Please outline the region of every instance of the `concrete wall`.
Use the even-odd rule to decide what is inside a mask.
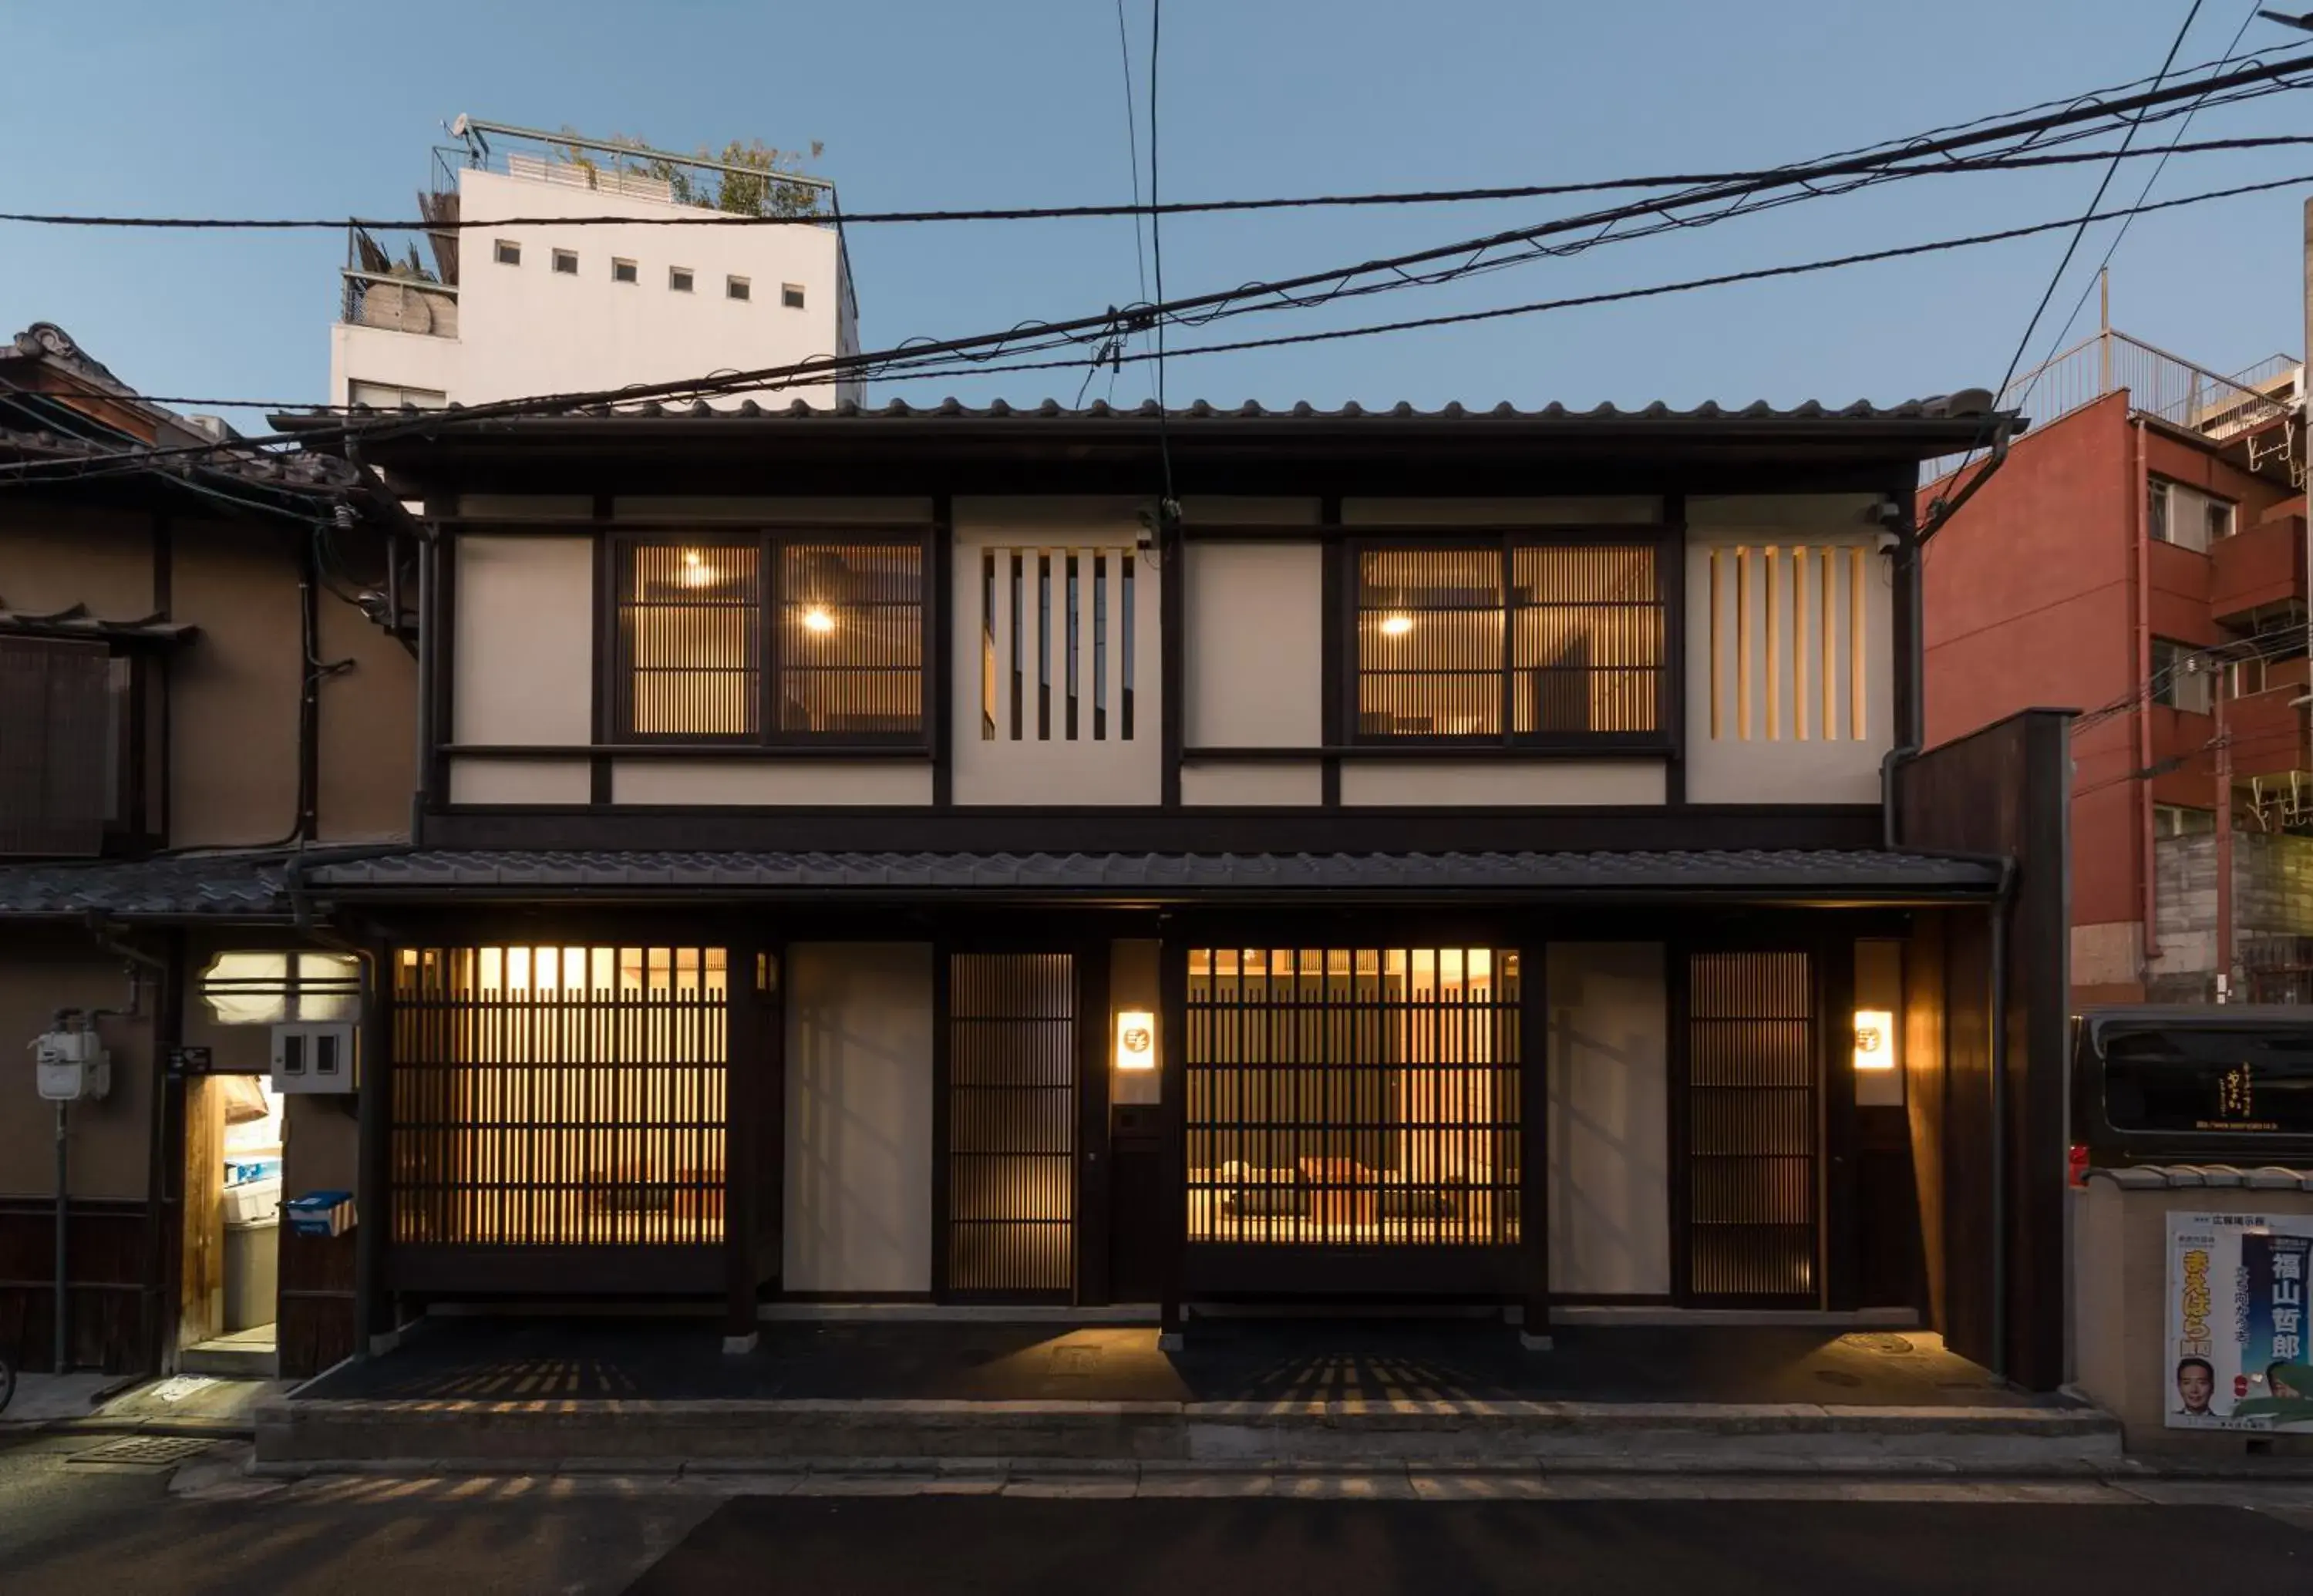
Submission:
[[[789,948],[787,994],[787,1129],[782,1280],[786,1291],[866,1296],[929,1292],[932,1264],[932,952],[927,944],[796,944]]]
[[[2123,1423],[2128,1451],[2243,1457],[2250,1434],[2171,1430],[2163,1422],[2177,1398],[2166,1338],[2168,1218],[2170,1212],[2313,1213],[2313,1195],[2300,1192],[2153,1188],[2125,1191],[2111,1180],[2098,1178],[2071,1194],[2074,1239],[2071,1274],[2077,1383]],[[2267,1438],[2277,1451],[2304,1447],[2305,1438]]]
[[[2200,992],[2201,982],[2218,969],[2216,838],[2211,833],[2159,839],[2155,845],[2156,930],[2161,955],[2147,966],[2151,981],[2168,983],[2168,996],[2214,995]],[[2313,936],[2313,837],[2238,832],[2233,838],[2233,909],[2237,960],[2241,959],[2254,938]],[[2194,978],[2191,992],[2173,987],[2177,978]]]
[[[1664,948],[1660,944],[1552,943],[1547,956],[1551,1286],[1554,1292],[1608,1295],[1666,1295],[1671,1291],[1667,1134],[1667,1007]]]

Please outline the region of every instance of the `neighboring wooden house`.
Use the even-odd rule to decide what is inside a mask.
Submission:
[[[229,1130],[227,1099],[261,1104],[271,1015],[301,967],[320,994],[358,975],[352,961],[298,929],[285,877],[303,849],[407,838],[415,746],[412,617],[395,613],[405,585],[379,519],[387,514],[341,461],[247,449],[191,454],[231,435],[144,401],[53,325],[38,324],[0,349],[0,1056],[16,1060],[0,1078],[0,1345],[33,1369],[54,1363],[57,1119],[34,1089],[27,1046],[61,1009],[91,1011],[113,1060],[111,1092],[66,1113],[69,1362],[112,1370],[160,1369],[236,1321],[281,1327],[281,1367],[297,1371],[332,1362],[351,1346],[350,1242],[285,1245],[276,1261],[263,1225],[226,1229],[227,1212],[259,1212],[255,1190],[224,1195],[229,1140],[248,1168],[286,1159],[266,1194],[351,1182],[354,1121],[323,1098],[299,1099]],[[237,1083],[168,1067],[171,1051],[189,1047]],[[259,1333],[223,1367],[271,1366]],[[206,997],[205,971],[227,977]]]

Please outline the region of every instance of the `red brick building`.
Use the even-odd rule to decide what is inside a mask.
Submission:
[[[2031,384],[2040,423],[2015,442],[2001,468],[1927,544],[1924,586],[1927,744],[1933,746],[2032,704],[2081,710],[2073,736],[2071,985],[2076,1002],[2212,998],[2221,966],[2217,861],[2221,847],[2234,854],[2230,965],[2245,996],[2295,997],[2313,941],[2313,901],[2285,884],[2313,862],[2313,758],[2307,753],[2306,516],[2302,446],[2294,443],[2301,366],[2283,356],[2228,379],[2117,333],[2100,333],[2012,386],[2003,406]],[[1921,515],[1954,487],[1948,473],[1922,489]],[[2220,792],[2229,779],[2231,837],[2220,841]]]

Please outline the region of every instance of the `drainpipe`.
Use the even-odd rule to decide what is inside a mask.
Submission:
[[[1992,1030],[1989,1051],[1990,1108],[1991,1326],[1990,1373],[2004,1381],[2008,1368],[2008,1187],[2007,1081],[2010,983],[2008,970],[2008,924],[2016,872],[2013,857],[2001,860],[2001,874],[1992,911],[1990,963]]]
[[[2149,469],[2145,419],[2141,414],[2133,418],[2134,431],[2134,500],[2132,518],[2134,561],[2134,680],[2145,685],[2135,713],[2137,769],[2149,772],[2153,764],[2150,687],[2152,678],[2150,600]],[[2153,820],[2153,777],[2147,773],[2141,780],[2137,802],[2141,868],[2142,966],[2148,983],[2152,961],[2161,957],[2157,934],[2156,857]]]

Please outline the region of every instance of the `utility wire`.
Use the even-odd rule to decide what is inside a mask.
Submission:
[[[2079,218],[2069,216],[2018,227],[1815,260],[1602,293],[1409,321],[1169,349],[1168,359],[1310,342],[1344,339],[1424,327],[1526,315],[1824,271],[1887,260],[1921,256],[1996,242],[2076,225]],[[286,438],[321,442],[349,434],[443,430],[471,413],[461,410],[393,413],[363,427],[342,427],[282,435]],[[902,380],[922,380],[948,375],[1080,368],[1078,358],[954,364],[889,362],[888,375]],[[83,466],[83,470],[50,477],[12,479],[21,485],[154,470],[156,452],[115,452],[96,456],[39,463]],[[2176,209],[2234,197],[2313,182],[2313,172],[2298,176],[2193,195],[2096,215],[2091,220],[2115,219],[2138,208],[2149,211]],[[752,383],[757,388],[825,380],[815,371],[805,375]],[[1152,353],[1129,353],[1113,357],[1132,361],[1152,360]],[[0,488],[13,480],[0,475]]]
[[[1170,317],[1159,316],[1155,324],[1156,386],[1159,421],[1158,436],[1164,489],[1159,521],[1167,527],[1178,512],[1168,435],[1166,375],[1166,327]],[[1150,127],[1149,198],[1152,207],[1157,203],[1159,168],[1158,66],[1160,50],[1162,0],[1151,0],[1151,41],[1149,56],[1148,112]],[[1160,304],[1165,300],[1162,249],[1162,211],[1150,216],[1150,236],[1156,300]]]
[[[1055,220],[1287,209],[1456,204],[1558,197],[1646,188],[1675,188],[1748,181],[1790,170],[1786,168],[1640,175],[1572,182],[1174,202],[1040,207],[900,210],[842,214],[843,225]],[[233,217],[0,212],[0,223],[69,227],[202,231],[312,231],[356,227],[372,231],[445,233],[516,225],[712,227],[822,225],[834,219],[831,215],[639,216],[601,215],[574,216],[520,216],[496,218]],[[1838,158],[1886,152],[1891,158],[1912,153],[1912,148],[2003,120],[2042,113],[2097,108],[2113,90],[2099,90],[1875,145],[1838,151]],[[2106,158],[2102,153],[2056,157],[2019,155],[2008,163],[2020,167]],[[2271,82],[2309,65],[2299,59],[2256,81]],[[2257,60],[2253,56],[2221,59],[2194,72]],[[2251,147],[2260,140],[2244,140],[2204,147]],[[2240,87],[2230,75],[2210,87]],[[2234,103],[2231,96],[2211,103]],[[2279,82],[2276,89],[2300,86]]]
[[[2019,339],[1998,388],[1994,390],[1995,402],[2004,396],[2036,330],[2090,224],[2084,217],[2069,242]],[[2153,80],[2156,89],[2165,80],[2205,0],[2194,0]],[[2095,212],[2120,169],[2120,158],[2116,154],[2104,175],[2089,206],[2089,214]],[[2121,146],[2124,152],[2131,145],[2143,119],[2131,119]],[[1964,470],[1974,453],[1973,445],[1963,456],[1959,469]]]
[[[582,408],[823,383],[832,378],[946,359],[984,364],[1034,348],[1095,341],[1116,330],[1113,312],[942,340],[914,340],[893,348],[738,372],[708,379],[682,379],[514,399],[470,406],[427,420],[395,419],[211,445],[129,453],[141,467],[163,459],[280,442],[329,443],[358,432],[382,433]],[[1685,204],[1744,198],[1764,188],[1809,186],[1828,177],[1867,173],[1889,157],[1845,157],[1781,169],[1771,178],[1602,212],[1557,218],[1534,225],[1283,279],[1257,282],[1136,309],[1142,321],[1186,320],[1192,313],[1268,309],[1271,297],[1297,306],[1326,303],[1359,278],[1385,274],[1402,283],[1443,280],[1480,269],[1484,253],[1512,243],[1532,243],[1625,216],[1658,214],[1666,203]],[[1951,138],[1912,141],[1904,147],[1907,156],[1949,154],[1953,149],[2053,131],[2231,86],[2270,83],[2313,66],[2313,55],[2239,69],[2209,84],[2167,85],[2120,101],[2080,107],[1975,129]],[[1404,269],[1439,260],[1457,260],[1456,265],[1427,279],[1415,279]],[[1790,273],[1786,268],[1703,280],[1696,286]],[[1931,245],[1873,252],[1835,263],[1917,253]],[[2292,179],[2197,197],[2205,199],[2306,181]],[[1982,235],[1978,242],[2046,230],[2045,226]],[[1299,291],[1328,285],[1331,293],[1297,298]],[[0,463],[0,473],[20,475],[30,467]],[[1319,335],[1305,335],[1275,342],[1315,341]],[[1440,322],[1394,323],[1376,331]],[[1707,225],[1704,217],[1680,225]]]
[[[2020,410],[2075,325],[2098,278],[2107,269],[2135,217],[2132,215],[2124,218],[2106,249],[2096,272],[2090,274],[2063,325],[2049,344],[2045,357],[2016,403]],[[2143,204],[2160,178],[2171,156],[2179,152],[2200,103],[2196,101],[2182,118],[2176,138],[2164,149],[2139,193],[2138,204]],[[2260,13],[2257,2],[2254,0],[2225,51],[2230,57]]]

